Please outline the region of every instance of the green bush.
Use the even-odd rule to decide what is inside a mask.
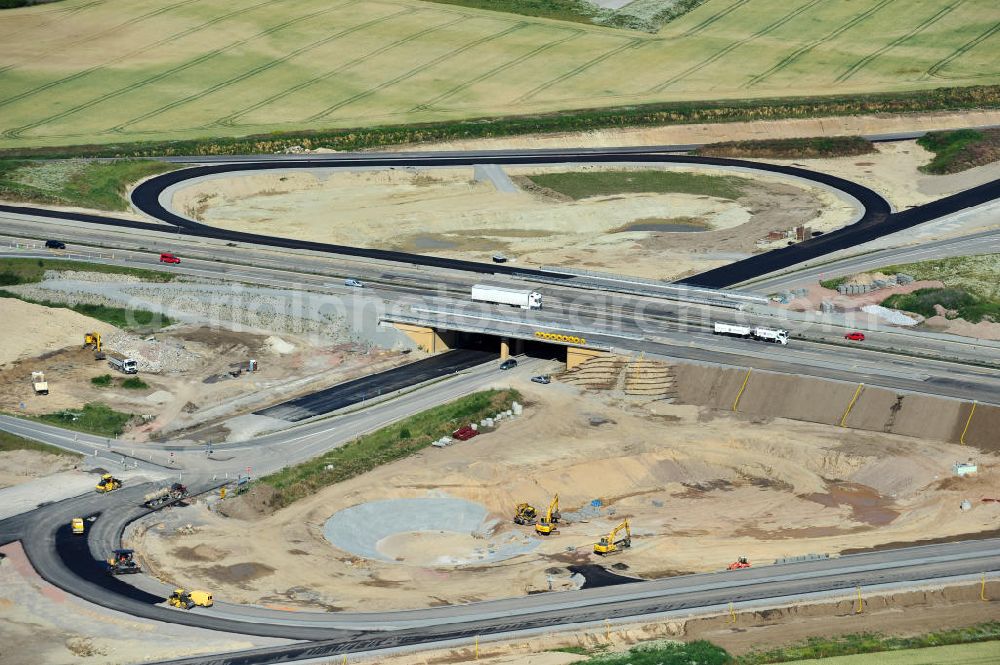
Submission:
[[[0,286],[7,286],[20,284],[41,282],[47,270],[60,271],[68,270],[106,274],[117,274],[133,276],[141,280],[161,283],[171,281],[175,278],[174,274],[139,268],[53,259],[0,258],[0,267],[3,271],[0,275]]]
[[[148,384],[138,377],[131,377],[122,381],[122,387],[126,389],[135,390],[143,390],[149,388]]]
[[[72,205],[103,210],[128,210],[128,203],[124,195],[129,185],[146,177],[180,168],[176,165],[152,160],[124,160],[104,162],[73,160],[69,161],[39,161],[0,161],[0,197],[9,200],[51,204]]]
[[[66,428],[103,436],[112,437],[117,436],[123,432],[125,424],[134,416],[113,410],[105,404],[97,402],[87,403],[81,410],[66,410],[50,414],[45,414],[35,417],[37,420]]]
[[[0,452],[4,452],[16,450],[31,450],[56,455],[78,458],[82,457],[82,455],[53,446],[14,435],[4,431],[0,431]]]
[[[112,383],[112,376],[108,374],[103,375],[91,378],[91,383],[97,386],[102,387],[109,387]]]
[[[134,309],[88,304],[73,304],[44,300],[38,300],[22,296],[10,291],[0,289],[0,298],[10,298],[17,299],[30,303],[53,308],[66,308],[126,330],[147,330],[165,327],[173,324],[172,320],[165,315],[146,310]]]
[[[634,647],[625,653],[598,656],[586,661],[587,665],[727,665],[733,661],[730,655],[722,648],[704,639],[687,643],[667,641],[654,642]]]
[[[775,158],[779,159],[806,158],[824,158],[846,156],[856,156],[875,152],[874,143],[858,136],[836,136],[834,137],[820,137],[721,142],[707,145],[696,151],[698,155],[711,156],[747,158]]]
[[[880,303],[886,307],[917,313],[925,317],[931,317],[936,315],[935,305],[939,305],[945,309],[957,312],[957,317],[976,324],[986,318],[995,321],[1000,321],[1000,302],[979,298],[962,288],[922,288],[907,294],[893,294]]]
[[[954,173],[995,161],[1000,158],[1000,130],[995,129],[985,130],[962,129],[960,130],[929,133],[917,140],[918,144],[935,154],[931,161],[919,169],[924,172],[935,174]]]

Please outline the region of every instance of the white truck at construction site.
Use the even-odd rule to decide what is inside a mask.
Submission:
[[[136,360],[127,357],[119,353],[108,353],[107,358],[109,365],[114,369],[125,374],[138,374],[138,364]]]
[[[748,339],[752,339],[785,345],[788,343],[788,332],[787,330],[762,327],[714,322],[714,334],[733,336]]]
[[[485,302],[495,304],[507,305],[527,310],[542,308],[542,296],[538,291],[517,289],[497,286],[476,284],[471,287],[471,299],[475,302]]]

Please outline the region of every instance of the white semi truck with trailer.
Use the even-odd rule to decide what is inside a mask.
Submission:
[[[107,356],[108,364],[114,369],[125,374],[138,374],[138,364],[136,360],[129,358],[117,353],[109,353]]]
[[[714,325],[714,334],[733,336],[748,339],[752,339],[785,345],[788,343],[788,330],[763,327],[715,322]]]
[[[542,295],[537,291],[478,284],[471,287],[471,297],[473,301],[507,305],[527,310],[542,308]]]

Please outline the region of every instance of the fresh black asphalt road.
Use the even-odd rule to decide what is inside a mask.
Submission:
[[[255,414],[295,422],[330,412],[425,382],[452,374],[497,359],[498,353],[475,349],[456,349],[389,370],[350,381],[255,412]]]

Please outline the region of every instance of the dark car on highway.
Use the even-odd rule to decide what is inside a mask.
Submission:
[[[47,240],[45,243],[45,247],[51,249],[66,249],[66,246],[64,242],[56,240]]]
[[[499,365],[499,369],[504,370],[514,369],[517,365],[517,361],[511,358],[506,360],[505,360]]]

